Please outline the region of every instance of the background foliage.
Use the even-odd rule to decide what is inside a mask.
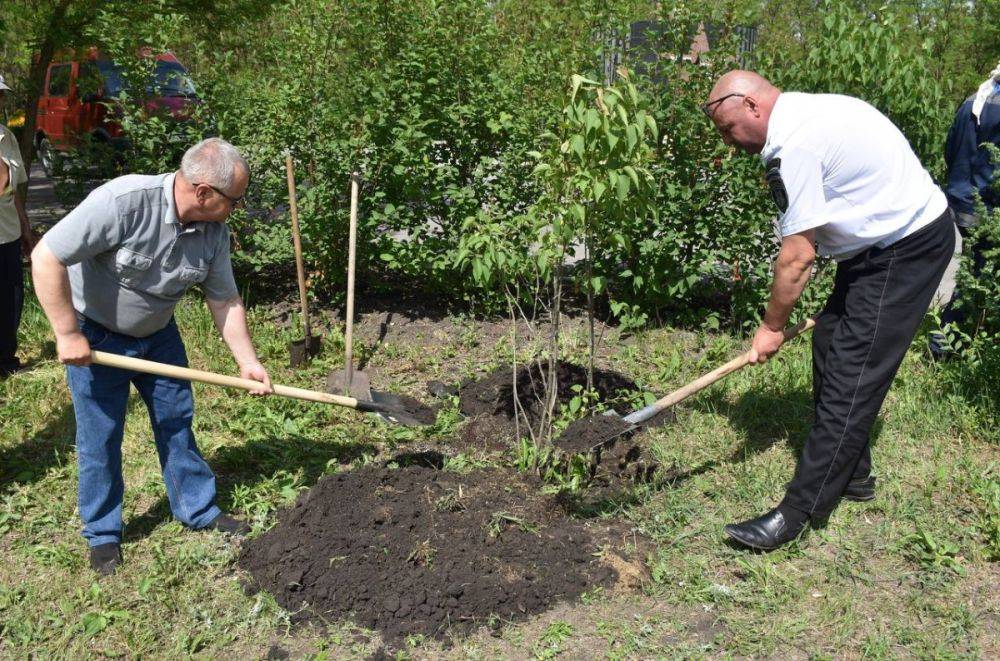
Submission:
[[[506,285],[552,274],[537,270],[538,217],[546,203],[546,182],[532,174],[548,134],[559,134],[574,74],[609,85],[619,64],[631,70],[638,103],[659,131],[641,136],[648,187],[630,186],[618,209],[588,205],[588,222],[576,228],[598,237],[587,277],[573,283],[599,283],[598,311],[637,325],[650,320],[747,329],[756,322],[765,296],[775,243],[772,222],[775,212],[766,194],[756,159],[728,151],[698,109],[715,78],[738,60],[739,26],[758,26],[758,44],[748,63],[787,89],[848,93],[867,99],[897,122],[935,177],[942,174],[941,144],[953,110],[1000,57],[1000,3],[936,1],[916,3],[831,0],[693,2],[474,0],[397,2],[350,0],[229,0],[210,3],[96,3],[77,0],[45,3],[13,1],[1,27],[32,36],[0,45],[17,82],[18,102],[31,102],[32,48],[97,44],[133,69],[142,66],[134,54],[140,44],[172,49],[191,70],[204,100],[204,121],[178,129],[145,117],[136,105],[125,116],[134,141],[124,166],[131,171],[161,171],[175,166],[180,145],[217,132],[244,148],[255,169],[249,214],[235,219],[239,264],[258,273],[286,269],[290,261],[283,155],[289,149],[297,162],[306,250],[314,293],[330,301],[343,284],[349,172],[364,176],[359,264],[362,283],[408,282],[421,289],[480,306],[499,307]],[[680,59],[701,24],[709,26],[713,49],[698,65]],[[630,23],[654,19],[660,25],[640,49],[628,41]],[[806,309],[822,294],[824,277],[804,297]],[[587,237],[578,233],[567,244],[578,251]]]

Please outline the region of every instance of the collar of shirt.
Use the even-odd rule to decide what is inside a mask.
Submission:
[[[780,128],[782,109],[784,105],[785,93],[780,93],[776,100],[769,117],[768,126],[765,144],[760,153],[762,162],[766,164],[773,154],[780,146]]]
[[[193,231],[200,232],[204,232],[204,223],[198,222],[186,223],[182,223],[177,215],[176,204],[174,193],[174,185],[176,177],[176,171],[165,176],[163,186],[163,191],[168,210],[164,216],[164,222],[167,224],[178,225],[181,232],[188,232]]]

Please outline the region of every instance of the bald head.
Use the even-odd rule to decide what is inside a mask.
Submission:
[[[762,76],[753,72],[741,70],[734,70],[723,75],[715,84],[707,102],[704,107],[720,132],[726,144],[735,145],[751,153],[761,152],[766,141],[768,123],[772,109],[780,94],[780,90]]]
[[[715,98],[728,94],[760,95],[771,90],[778,90],[766,78],[754,72],[741,70],[733,70],[721,76],[714,86],[710,97]]]

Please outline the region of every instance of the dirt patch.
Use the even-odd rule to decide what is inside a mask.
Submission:
[[[376,391],[372,391],[373,399],[377,402],[385,404],[415,419],[422,424],[429,425],[435,423],[439,407],[428,406],[416,398],[405,394]]]
[[[630,425],[617,415],[610,415],[598,414],[573,421],[554,441],[554,445],[559,449],[568,453],[588,453],[597,446],[602,444],[630,429]]]
[[[417,462],[402,468],[369,467],[325,477],[280,516],[277,527],[245,545],[238,563],[251,574],[255,586],[268,590],[284,608],[329,619],[353,618],[359,625],[379,630],[387,643],[415,633],[438,638],[471,631],[483,625],[523,619],[598,586],[609,586],[617,580],[617,570],[595,558],[596,552],[628,536],[622,523],[570,519],[553,496],[544,495],[528,479],[508,471],[487,470],[461,474],[429,468]]]
[[[507,449],[515,438],[515,432],[506,420],[495,416],[481,415],[473,418],[461,428],[461,431],[456,439],[452,439],[452,444],[459,449],[474,451],[501,452]]]
[[[494,417],[502,423],[507,434],[512,438],[515,432],[515,416],[522,411],[529,424],[536,425],[544,412],[544,393],[548,369],[534,364],[518,367],[516,381],[510,368],[500,368],[480,379],[463,384],[459,389],[460,411],[469,417],[482,415]],[[594,369],[594,386],[600,401],[611,404],[620,401],[638,390],[637,384],[626,376],[610,370]],[[587,380],[586,367],[561,361],[557,366],[557,404],[567,404],[577,393],[573,386],[585,387]]]

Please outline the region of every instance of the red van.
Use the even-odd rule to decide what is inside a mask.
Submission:
[[[58,57],[49,65],[42,94],[39,101],[34,141],[39,158],[47,174],[51,175],[57,155],[80,145],[84,137],[89,135],[93,141],[123,149],[128,143],[120,125],[114,119],[114,105],[107,102],[117,99],[125,89],[121,69],[96,49],[91,49],[80,58],[71,53]],[[175,119],[183,120],[190,116],[192,106],[199,102],[194,85],[186,69],[171,52],[157,54],[147,51],[140,54],[155,60],[151,79],[146,87],[144,103],[148,111],[166,113]]]

